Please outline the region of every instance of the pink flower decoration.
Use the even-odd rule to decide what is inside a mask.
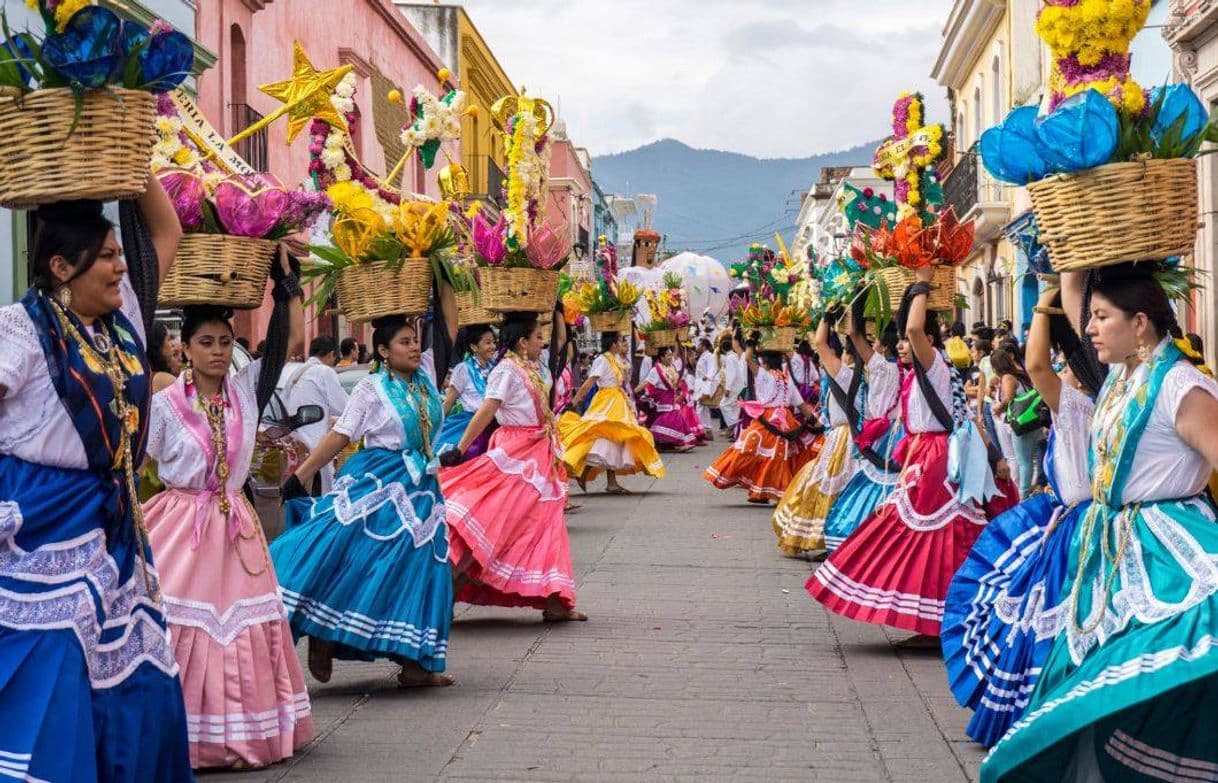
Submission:
[[[472,237],[475,251],[489,266],[498,266],[503,262],[507,254],[506,238],[507,224],[501,214],[495,226],[490,225],[483,215],[479,213],[474,218],[472,224]]]
[[[264,182],[243,183],[235,178],[217,184],[213,197],[218,219],[227,232],[233,235],[258,238],[264,237],[275,228],[290,205],[289,195],[281,185]]]
[[[551,269],[567,256],[570,246],[566,239],[565,232],[555,232],[548,224],[544,223],[531,232],[526,247],[526,256],[534,267],[542,269]]]
[[[188,232],[200,229],[203,221],[203,205],[206,195],[204,184],[199,177],[189,170],[174,168],[166,168],[157,172],[156,176],[170,199],[178,216],[182,228]]]

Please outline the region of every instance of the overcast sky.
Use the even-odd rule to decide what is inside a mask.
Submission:
[[[560,106],[573,139],[596,155],[629,149],[668,136],[696,147],[731,150],[763,157],[799,157],[841,149],[888,134],[892,101],[904,89],[922,90],[927,97],[929,121],[948,123],[945,91],[929,77],[952,0],[462,0],[511,79]],[[1156,26],[1167,16],[1167,0],[1160,0],[1134,46],[1134,74],[1146,88],[1164,82],[1170,73],[1170,53]]]
[[[626,150],[659,138],[674,137],[695,147],[733,150],[763,157],[797,157],[845,148],[887,134],[892,101],[902,89],[921,89],[927,94],[932,121],[947,120],[944,93],[929,77],[951,0],[462,0],[469,13],[511,78],[560,106],[573,139],[596,155]]]

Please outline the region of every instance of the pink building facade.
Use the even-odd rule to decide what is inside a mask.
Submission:
[[[406,96],[418,83],[435,92],[440,88],[436,72],[444,65],[424,39],[395,8],[390,0],[328,0],[319,3],[284,0],[212,0],[199,4],[196,20],[196,39],[218,55],[218,65],[200,76],[198,105],[214,126],[228,137],[278,108],[279,102],[258,91],[258,85],[284,80],[291,74],[294,41],[299,41],[314,67],[323,70],[350,63],[359,81],[355,98],[361,117],[352,139],[365,166],[383,174],[393,168],[402,152],[397,136],[407,110],[386,100],[389,89],[397,87]],[[296,137],[290,147],[286,144],[287,120],[281,119],[237,148],[251,164],[290,185],[303,182],[308,178],[309,140],[307,129]],[[330,310],[307,314],[306,341],[321,333],[339,337],[352,334],[351,327]],[[439,198],[434,170],[425,172],[414,157],[404,167],[401,188]],[[265,330],[271,311],[269,296],[261,309],[238,315],[238,329],[256,344]],[[367,338],[359,329],[352,336]],[[457,161],[460,149],[450,150]]]
[[[545,203],[545,221],[555,229],[563,229],[572,244],[582,243],[586,252],[591,250],[596,238],[592,236],[593,214],[592,197],[593,183],[586,151],[578,148],[568,139],[564,130],[556,130],[555,139],[551,147],[548,191]]]

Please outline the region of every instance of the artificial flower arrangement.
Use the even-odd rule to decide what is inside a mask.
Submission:
[[[349,316],[361,320],[388,314],[421,314],[427,312],[432,280],[442,278],[442,265],[458,243],[450,221],[449,202],[403,201],[396,206],[389,221],[375,208],[373,193],[351,181],[334,184],[326,191],[333,204],[333,218],[330,228],[332,245],[310,245],[309,250],[318,260],[304,269],[303,279],[316,284],[309,303],[326,303],[337,292],[340,304]],[[400,280],[402,290],[360,290],[347,281],[361,280],[373,289],[397,288],[384,275]],[[360,298],[382,296],[382,302],[360,312]],[[397,296],[397,300],[391,303],[383,300]]]
[[[1192,250],[1198,217],[1196,157],[1205,141],[1218,141],[1218,126],[1211,122],[1208,110],[1187,85],[1173,84],[1145,91],[1131,77],[1129,46],[1148,16],[1151,0],[1051,0],[1038,14],[1037,32],[1047,43],[1053,56],[1048,95],[1042,107],[1026,106],[1014,109],[1000,125],[983,133],[979,146],[985,169],[998,180],[1028,187],[1039,226],[1039,238],[1048,249],[1050,263],[1056,271],[1092,268],[1116,263],[1184,255]],[[1108,231],[1110,225],[1121,225],[1121,231]]]
[[[894,182],[894,199],[898,208],[897,218],[903,218],[915,212],[933,213],[931,206],[943,197],[933,166],[944,157],[943,138],[945,131],[941,124],[924,125],[924,98],[921,93],[902,92],[894,104],[892,114],[893,138],[876,149],[872,167],[878,176]]]
[[[0,138],[4,139],[6,153],[0,160],[0,206],[22,209],[66,199],[108,200],[138,196],[146,187],[156,95],[175,88],[190,74],[194,55],[190,40],[160,20],[148,28],[86,0],[26,0],[31,9],[37,10],[45,28],[41,35],[28,31],[14,33],[0,9]],[[47,128],[62,129],[62,135],[47,136]]]
[[[678,333],[683,330],[687,331],[691,323],[688,302],[681,276],[672,271],[666,271],[662,277],[661,286],[658,290],[647,290],[644,294],[648,308],[649,321],[639,329],[645,334],[650,347],[660,347],[674,344]]]
[[[757,243],[750,245],[746,259],[732,264],[729,268],[729,277],[747,283],[750,291],[758,292],[765,288],[773,294],[785,299],[794,285],[809,275],[809,264],[807,260],[792,261],[781,243],[781,238],[776,236],[780,244],[781,252],[777,253],[769,248]]]
[[[27,92],[39,89],[68,88],[80,99],[85,91],[115,88],[161,93],[176,88],[190,73],[194,57],[190,39],[160,20],[149,27],[121,18],[110,9],[94,5],[92,0],[26,0],[28,7],[38,11],[47,32],[40,38],[29,32],[13,33],[2,15],[5,41],[0,57],[0,86]]]
[[[150,167],[169,195],[186,234],[202,233],[272,240],[281,239],[308,229],[320,215],[332,209],[327,193],[285,186],[271,175],[263,173],[244,174],[225,171],[211,160],[204,158],[186,131],[173,100],[167,94],[158,97],[156,124],[157,135]]]
[[[553,122],[553,111],[547,101],[523,95],[519,97],[510,96],[496,102],[493,112],[502,129],[508,168],[505,188],[506,206],[503,215],[506,226],[506,241],[509,251],[517,251],[529,245],[530,233],[534,228],[544,224],[543,216],[545,185],[548,175],[551,143],[550,128]]]
[[[332,106],[343,119],[343,124],[333,124],[322,119],[313,119],[310,128],[310,155],[309,172],[317,190],[327,190],[335,184],[349,182],[362,189],[369,195],[371,207],[387,225],[392,222],[395,208],[402,202],[402,194],[399,189],[385,182],[363,165],[356,155],[350,134],[358,127],[361,117],[355,99],[357,76],[353,72],[345,75],[329,99]]]
[[[598,250],[596,280],[575,283],[564,300],[564,310],[569,304],[576,310],[589,318],[593,329],[599,331],[624,331],[629,329],[632,321],[633,309],[644,294],[643,290],[630,281],[618,278],[616,252],[612,245],[608,245]]]
[[[461,134],[462,117],[466,111],[466,94],[458,89],[450,89],[442,96],[437,96],[419,84],[412,92],[409,108],[410,117],[399,136],[401,141],[409,150],[414,150],[425,169],[430,169],[434,164],[437,153],[445,142],[458,139]],[[447,68],[441,68],[437,75],[441,84],[446,83],[452,74]],[[388,95],[391,102],[400,103],[402,99],[401,94],[395,90]]]

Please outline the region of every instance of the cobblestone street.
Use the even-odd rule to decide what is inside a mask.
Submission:
[[[770,511],[745,504],[743,492],[717,492],[700,479],[701,470],[723,441],[688,455],[666,455],[670,475],[650,487],[637,477],[622,480],[634,497],[587,495],[583,509],[569,518],[581,609],[592,615],[589,623],[547,627],[536,611],[458,608],[449,653],[449,670],[458,680],[453,688],[407,691],[395,688],[393,665],[338,662],[329,685],[310,684],[318,738],[291,762],[260,773],[243,774],[240,781],[565,780],[692,779],[956,782],[974,780],[983,752],[963,736],[968,714],[954,705],[937,653],[896,651],[889,642],[904,635],[830,616],[802,590],[810,565],[778,555],[769,525]]]

